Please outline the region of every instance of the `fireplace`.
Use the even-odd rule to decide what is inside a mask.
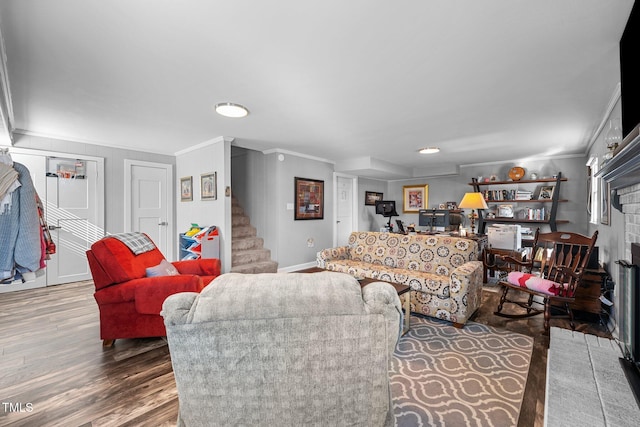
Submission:
[[[618,261],[619,267],[619,311],[618,315],[619,331],[619,339],[623,355],[620,362],[623,369],[636,398],[636,401],[640,407],[640,244],[632,243],[631,247],[632,263],[622,260]]]

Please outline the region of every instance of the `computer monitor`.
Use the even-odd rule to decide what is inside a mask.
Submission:
[[[395,201],[375,201],[375,207],[376,213],[384,216],[385,217],[399,216],[397,212],[396,213]]]
[[[387,227],[390,231],[392,229],[391,222],[391,218],[395,216],[399,216],[396,210],[395,205],[395,201],[376,201],[375,206],[376,214],[380,214],[384,217],[388,217],[389,218],[388,222]]]
[[[419,212],[419,226],[437,227],[441,227],[445,228],[450,226],[449,210],[443,209],[420,209]]]

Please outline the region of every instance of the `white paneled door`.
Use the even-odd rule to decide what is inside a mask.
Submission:
[[[357,186],[357,178],[349,176],[335,175],[335,189],[336,223],[335,230],[334,245],[339,246],[343,246],[347,245],[349,236],[351,232],[356,230],[356,226],[357,220],[356,215],[357,209],[355,201],[355,193]]]
[[[103,226],[98,223],[98,204],[96,183],[97,171],[96,161],[81,161],[74,159],[65,159],[65,164],[72,165],[79,162],[84,172],[80,177],[72,178],[59,177],[50,172],[46,179],[46,198],[43,202],[45,206],[46,220],[53,239],[56,244],[56,252],[47,263],[47,285],[53,285],[91,279],[91,274],[87,262],[86,253],[91,244],[104,236]],[[52,169],[51,164],[60,160],[49,158],[49,169]]]
[[[173,259],[174,240],[172,231],[173,223],[171,191],[172,173],[172,165],[130,160],[125,161],[126,212],[125,231],[137,231],[147,233],[167,259]]]

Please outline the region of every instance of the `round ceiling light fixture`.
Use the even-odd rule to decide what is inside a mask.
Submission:
[[[215,105],[215,111],[219,114],[226,117],[235,118],[241,118],[247,116],[249,112],[247,108],[239,104],[226,102],[224,103],[219,103]]]
[[[432,154],[437,153],[441,150],[439,148],[435,147],[428,147],[418,150],[420,154]]]

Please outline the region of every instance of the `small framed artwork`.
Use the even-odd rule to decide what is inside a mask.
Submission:
[[[403,213],[417,213],[421,209],[425,209],[428,205],[428,184],[423,185],[403,186]]]
[[[457,203],[454,201],[448,201],[446,204],[446,209],[452,210],[456,210],[457,208]]]
[[[541,186],[538,198],[540,200],[548,199],[552,199],[555,186]]]
[[[513,218],[514,216],[513,205],[499,205],[498,208],[498,217],[507,218]]]
[[[192,188],[193,190],[192,180],[192,176],[187,177],[180,178],[180,187],[181,201],[193,201],[193,195]]]
[[[323,219],[324,215],[324,181],[304,178],[295,177],[295,186],[294,193],[295,203],[294,220],[304,220]]]
[[[610,192],[610,184],[601,179],[600,183],[601,193],[601,208],[600,223],[606,225],[610,225],[610,213],[611,207]]]
[[[375,206],[375,202],[383,200],[383,193],[377,192],[365,191],[365,205],[368,205]]]
[[[201,186],[200,188],[201,192],[201,200],[217,200],[217,172],[211,172],[213,173],[201,174]]]

